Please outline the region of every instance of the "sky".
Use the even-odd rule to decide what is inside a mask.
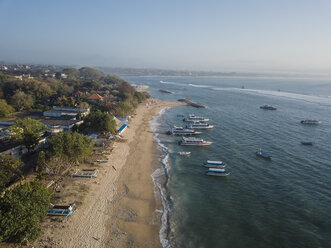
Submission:
[[[0,61],[23,63],[36,63],[95,66],[172,69],[183,70],[196,70],[260,72],[314,72],[331,73],[331,0],[187,0],[75,0],[0,0]]]

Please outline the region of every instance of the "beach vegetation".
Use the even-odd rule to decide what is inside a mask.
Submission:
[[[43,133],[48,130],[48,127],[39,121],[33,119],[29,117],[25,118],[16,120],[13,124],[13,125],[9,127],[9,130],[11,134],[11,138],[19,142],[24,144],[30,152],[36,145],[37,145],[42,138]]]
[[[14,113],[14,109],[11,105],[7,104],[6,100],[4,99],[0,99],[0,117],[8,117],[13,111]]]
[[[44,219],[47,213],[53,193],[50,189],[47,189],[45,185],[37,181],[33,181],[26,183],[22,182],[21,185],[17,186],[12,189],[5,191],[0,200],[0,241],[3,241],[19,243],[25,243],[36,239],[41,232],[40,221]]]
[[[47,154],[49,158],[57,158],[64,161],[71,163],[83,162],[88,160],[91,156],[93,152],[93,141],[88,137],[84,135],[80,134],[76,132],[63,132],[56,134],[52,135],[48,140]]]
[[[8,185],[13,178],[13,177],[21,175],[20,174],[20,168],[21,168],[23,164],[20,159],[14,157],[9,154],[4,154],[0,155],[0,193],[5,189],[6,185]]]
[[[94,111],[93,111],[84,118],[84,123],[79,126],[79,130],[85,133],[96,132],[106,132],[115,133],[116,131],[116,122],[113,115],[109,114],[105,112],[101,112],[100,110],[96,110]]]

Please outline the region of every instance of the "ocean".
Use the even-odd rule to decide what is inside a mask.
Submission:
[[[331,247],[331,80],[323,79],[308,79],[253,77],[154,77],[123,77],[130,83],[140,85],[148,85],[153,97],[166,100],[174,100],[187,97],[208,107],[204,109],[199,109],[189,106],[182,106],[164,110],[152,122],[155,137],[163,152],[162,163],[164,167],[154,173],[153,177],[162,195],[164,209],[160,237],[163,247],[193,247],[198,248],[229,247],[233,248],[266,247]],[[180,126],[186,125],[178,115],[186,115],[190,113],[210,118],[210,124],[214,125],[214,130],[204,131],[201,137],[206,140],[214,142],[210,147],[184,147],[177,144],[181,138],[165,135],[166,131],[173,125]],[[220,160],[225,162],[231,175],[227,177],[211,177],[205,175],[206,169],[201,165],[207,160]],[[269,161],[254,155],[260,149],[272,155],[273,159]],[[314,119],[322,121],[321,125],[304,125],[299,122],[305,119]],[[268,104],[278,107],[276,111],[261,110],[259,106]],[[192,156],[178,156],[177,151],[190,151]],[[302,146],[301,141],[313,141],[313,146]],[[161,88],[172,91],[173,95],[159,92]]]

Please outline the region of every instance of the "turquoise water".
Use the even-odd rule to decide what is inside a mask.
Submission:
[[[164,234],[169,243],[165,242],[163,246],[181,247],[331,247],[331,163],[330,159],[331,143],[331,81],[323,80],[304,79],[195,77],[125,77],[131,83],[149,85],[151,90],[166,89],[176,93],[171,95],[155,91],[150,93],[156,98],[175,100],[186,97],[208,106],[205,110],[184,106],[167,110],[159,117],[156,129],[158,139],[166,147],[168,156],[165,162],[168,168],[165,175],[167,179],[164,189],[167,209],[167,227]],[[181,147],[176,143],[181,139],[163,134],[173,125],[183,125],[182,119],[176,115],[190,113],[209,117],[215,128],[211,131],[205,131],[201,137],[215,143],[208,147]],[[223,160],[231,174],[228,178],[205,176],[205,169],[200,165],[207,160]],[[274,157],[272,161],[261,159],[254,154],[260,148]],[[314,119],[321,120],[322,124],[318,126],[310,126],[299,124],[302,119]],[[277,111],[266,111],[258,108],[266,103],[278,107]],[[188,157],[176,155],[177,151],[191,151],[192,155]],[[314,146],[302,146],[300,141],[314,141]],[[245,89],[240,88],[245,84]]]

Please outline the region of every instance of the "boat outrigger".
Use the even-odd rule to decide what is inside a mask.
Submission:
[[[194,122],[186,126],[186,128],[193,129],[212,129],[214,126],[207,123],[198,121],[194,121]]]
[[[212,144],[213,142],[203,140],[203,139],[191,137],[188,138],[182,137],[182,141],[179,141],[179,145],[192,146],[207,146]]]
[[[220,161],[214,161],[206,160],[208,161],[204,163],[203,166],[207,168],[225,168],[225,166],[226,166],[224,162]]]
[[[256,151],[256,155],[263,158],[268,159],[270,159],[271,161],[272,157],[272,156],[267,153],[261,151],[261,148],[257,153]]]
[[[191,152],[186,152],[182,151],[177,153],[182,156],[187,156],[191,155]]]
[[[206,175],[213,176],[226,176],[230,175],[230,172],[226,171],[224,170],[226,169],[213,168],[209,168],[206,174]]]

